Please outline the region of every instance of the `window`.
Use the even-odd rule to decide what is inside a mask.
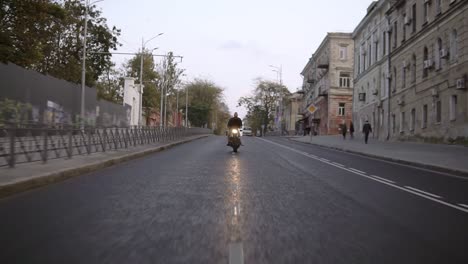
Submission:
[[[395,134],[396,132],[396,118],[395,114],[392,114],[392,133]]]
[[[456,120],[457,110],[457,97],[456,95],[452,95],[450,98],[450,121],[452,121]]]
[[[435,58],[435,66],[437,70],[441,68],[441,61],[442,43],[442,39],[440,38],[438,38],[434,52]]]
[[[355,57],[356,58],[357,72],[359,75],[361,72],[361,63],[360,65],[361,60],[360,62],[361,51],[360,50],[355,52],[358,52]]]
[[[442,115],[441,102],[440,100],[436,102],[436,123],[440,123],[441,121]]]
[[[404,126],[405,116],[405,112],[400,112],[400,131],[398,132],[403,133],[404,131]]]
[[[384,31],[382,37],[382,47],[384,57],[386,54],[387,56],[387,32]]]
[[[363,73],[366,69],[366,55],[365,44],[364,44],[362,45],[361,46],[361,60],[362,68],[361,66]]]
[[[450,41],[450,58],[452,62],[456,61],[458,56],[458,35],[456,30],[454,29],[451,34]]]
[[[413,4],[412,9],[412,33],[415,33],[416,31],[417,19],[416,4]]]
[[[398,41],[397,35],[398,37],[397,31],[398,33],[397,21],[395,21],[394,24],[394,30],[393,34],[394,38],[393,44],[393,48],[396,48],[397,46],[397,39]]]
[[[368,66],[369,68],[372,64],[372,45],[370,41],[369,40],[368,51],[369,52],[368,59]]]
[[[405,22],[407,18],[406,19],[407,15],[405,14],[403,14],[403,20],[404,18],[402,25],[402,43],[405,42],[406,38],[406,26]]]
[[[339,51],[340,56],[340,60],[347,60],[347,47],[344,47],[340,46]]]
[[[416,116],[416,109],[413,108],[411,111],[410,122],[410,131],[414,131],[415,130]]]
[[[436,15],[442,14],[441,13],[441,4],[442,0],[436,0]]]
[[[428,105],[426,104],[427,105],[423,105],[422,114],[422,119],[421,128],[425,128],[427,127],[428,115]]]
[[[423,77],[427,77],[428,75],[428,68],[425,64],[428,59],[428,48],[426,47],[424,47],[423,56]]]
[[[401,86],[403,90],[406,86],[406,65],[403,65],[402,70],[402,84]]]
[[[350,74],[348,73],[340,73],[339,84],[340,87],[345,87],[349,88],[350,86],[351,81],[350,80]]]
[[[392,91],[395,92],[396,92],[397,88],[397,71],[395,66],[393,69],[393,81],[392,79],[393,84]]]
[[[376,63],[379,59],[379,48],[378,41],[377,37],[373,38],[375,39],[375,46],[374,50],[375,50],[374,60]]]
[[[380,119],[380,126],[383,127],[384,121],[384,109],[381,110]]]
[[[416,56],[417,55],[413,54],[412,59],[412,66],[411,64],[412,71],[412,76],[411,80],[413,84],[414,83],[416,82],[416,76],[417,72],[416,65]]]
[[[345,114],[345,103],[339,103],[338,112],[338,116],[344,116]]]
[[[387,80],[385,75],[386,74],[382,73],[381,84],[380,88],[380,92],[381,98],[387,97],[386,96],[386,80]]]
[[[429,2],[427,1],[425,1],[424,6],[424,18],[423,25],[425,25],[429,20],[428,16],[429,14]]]

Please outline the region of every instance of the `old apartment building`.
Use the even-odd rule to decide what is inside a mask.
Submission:
[[[305,116],[305,129],[309,128],[314,133],[320,135],[331,135],[338,134],[340,125],[344,122],[349,126],[352,116],[353,76],[353,64],[354,59],[352,55],[354,48],[353,40],[350,33],[328,33],[324,40],[316,51],[312,56],[301,73],[304,79],[303,88],[305,92],[303,103],[303,113]],[[314,114],[310,114],[307,110],[310,105],[314,105],[318,108]]]
[[[405,0],[391,1],[382,0],[373,2],[367,15],[356,29],[353,35],[356,42],[355,58],[362,61],[355,64],[356,74],[354,109],[355,119],[371,119],[378,129],[376,134],[379,138],[400,139],[415,139],[452,142],[459,140],[465,140],[468,136],[468,97],[466,80],[468,72],[468,1],[458,0]],[[366,67],[362,60],[375,61],[367,56],[369,49],[375,41],[369,41],[369,31],[380,35],[381,46],[387,53],[380,51],[380,62],[377,55],[376,66]],[[374,53],[377,47],[373,44]]]
[[[354,56],[354,84],[353,109],[353,117],[355,126],[358,131],[362,128],[364,121],[369,121],[373,129],[373,137],[385,138],[388,125],[387,119],[388,111],[388,58],[389,52],[387,19],[385,13],[390,7],[390,1],[386,0],[373,2],[368,8],[366,17],[363,19],[353,32],[353,38],[355,43]]]

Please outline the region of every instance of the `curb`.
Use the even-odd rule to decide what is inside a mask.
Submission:
[[[208,135],[202,135],[194,138],[186,139],[149,149],[133,153],[130,153],[120,157],[113,158],[103,161],[88,164],[84,166],[65,169],[43,174],[31,179],[0,186],[0,199],[29,190],[66,180],[70,178],[102,169],[117,164],[139,158],[171,148],[175,146],[197,140],[203,138],[210,136]]]
[[[464,171],[456,169],[439,166],[433,165],[417,162],[399,159],[382,156],[351,150],[338,147],[331,146],[325,145],[309,142],[304,142],[296,140],[292,138],[288,138],[288,140],[304,144],[308,144],[326,148],[340,151],[359,155],[378,159],[388,161],[405,165],[408,165],[424,169],[432,170],[437,172],[455,174],[454,175],[468,178],[468,171]]]

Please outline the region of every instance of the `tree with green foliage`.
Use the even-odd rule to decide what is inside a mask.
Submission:
[[[97,93],[98,99],[102,99],[108,101],[121,104],[123,100],[123,78],[126,74],[116,69],[113,63],[101,76],[98,80],[96,84]]]
[[[263,125],[265,125],[264,130],[262,131],[263,135],[266,132],[267,126],[270,122],[274,120],[273,112],[274,112],[279,101],[285,96],[290,95],[290,93],[286,86],[280,84],[275,82],[263,80],[259,78],[256,81],[256,86],[252,92],[252,96],[241,97],[238,102],[239,106],[244,106],[248,112],[247,117],[249,122],[253,128],[258,129]]]
[[[210,80],[196,79],[186,84],[184,88],[184,94],[186,94],[186,89],[188,89],[188,93],[189,109],[188,118],[192,126],[201,127],[207,126],[208,127],[214,129],[213,125],[216,125],[215,133],[221,134],[224,132],[227,121],[230,116],[228,107],[223,100],[223,89]],[[181,99],[185,101],[185,96]],[[185,105],[180,107],[184,109]]]
[[[0,4],[0,62],[11,62],[20,66],[75,83],[81,83],[81,73],[85,4],[79,0],[46,0],[36,1],[14,0],[2,0]],[[87,48],[88,53],[86,63],[86,84],[93,87],[98,79],[112,64],[110,51],[116,49],[119,44],[117,39],[121,31],[115,27],[109,28],[106,20],[95,6],[90,6],[88,12],[89,16],[88,25]]]
[[[140,79],[141,63],[141,56],[143,56],[143,83],[144,87],[143,98],[143,115],[145,116],[147,123],[148,123],[151,112],[160,108],[160,103],[161,90],[160,81],[160,76],[157,71],[153,56],[151,54],[149,51],[145,50],[143,54],[137,54],[127,62],[124,66],[125,70],[124,70],[126,77],[132,77],[136,79],[136,83],[139,84]]]
[[[181,82],[181,77],[184,71],[184,70],[179,68],[174,56],[173,52],[169,52],[163,59],[161,63],[157,68],[157,72],[159,77],[157,82],[157,86],[164,91],[165,95],[166,95],[164,99],[168,102],[163,102],[163,108],[161,108],[164,114],[162,122],[168,123],[166,119],[168,115],[172,115],[176,114],[173,111],[177,98],[177,92],[176,88]]]

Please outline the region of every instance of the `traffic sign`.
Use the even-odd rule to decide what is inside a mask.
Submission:
[[[308,106],[307,110],[312,114],[319,108],[317,107],[313,104],[309,105],[311,106]]]

